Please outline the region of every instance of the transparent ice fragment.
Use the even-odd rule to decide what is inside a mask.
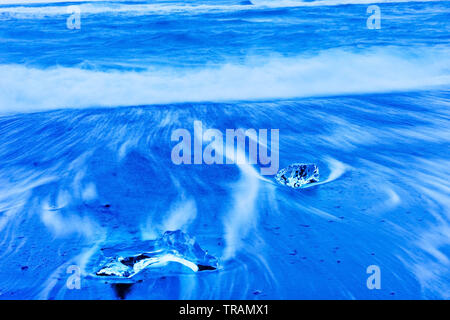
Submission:
[[[155,241],[148,241],[146,244],[149,250],[145,252],[138,252],[130,253],[134,250],[129,249],[117,252],[113,256],[105,257],[109,260],[96,272],[96,276],[101,276],[125,278],[131,278],[145,269],[157,267],[164,267],[170,262],[175,262],[185,266],[194,272],[208,270],[214,270],[218,268],[218,260],[214,257],[202,249],[194,239],[178,229],[177,231],[168,231],[159,239]]]
[[[280,184],[286,185],[293,188],[300,188],[305,185],[317,182],[319,181],[319,171],[318,167],[314,164],[300,164],[296,163],[290,165],[287,167],[279,170],[275,178]]]

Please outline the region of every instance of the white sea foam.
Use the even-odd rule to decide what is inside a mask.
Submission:
[[[244,10],[258,10],[267,8],[272,9],[282,8],[305,7],[332,6],[349,5],[353,4],[358,5],[380,4],[387,3],[431,2],[439,2],[439,0],[333,0],[304,1],[286,0],[254,0],[252,5],[241,4],[239,0],[234,1],[220,2],[205,1],[201,2],[161,1],[156,1],[145,3],[140,2],[132,3],[122,3],[119,1],[111,1],[107,2],[98,0],[88,1],[77,0],[73,1],[53,0],[7,0],[1,4],[13,5],[11,6],[0,7],[0,14],[6,14],[21,18],[28,18],[45,17],[55,15],[67,15],[67,7],[63,5],[66,2],[71,5],[76,4],[79,6],[83,15],[91,14],[111,13],[133,15],[182,13],[189,14],[201,14],[207,12],[226,12]],[[34,5],[39,4],[39,6],[29,6],[30,4]]]
[[[249,59],[244,64],[225,64],[220,66],[192,69],[178,68],[150,68],[142,72],[120,71],[97,71],[74,68],[54,67],[46,69],[31,68],[20,65],[0,65],[0,113],[26,112],[71,107],[75,108],[125,106],[165,103],[213,101],[259,100],[277,98],[286,98],[379,92],[422,89],[450,84],[450,62],[448,49],[424,49],[413,53],[387,47],[363,53],[353,53],[340,50],[329,50],[312,57]]]

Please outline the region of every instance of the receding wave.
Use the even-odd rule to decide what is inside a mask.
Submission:
[[[450,65],[448,49],[425,49],[412,52],[393,48],[381,48],[363,53],[353,53],[340,50],[328,50],[311,57],[284,58],[280,57],[264,58],[248,58],[244,64],[227,64],[193,69],[160,67],[150,67],[144,71],[90,70],[78,68],[55,67],[44,69],[11,64],[0,65],[0,73],[7,76],[0,78],[0,112],[4,113],[33,111],[71,107],[75,108],[109,106],[127,106],[166,103],[218,101],[254,100],[366,93],[386,92],[405,90],[426,89],[450,84]]]

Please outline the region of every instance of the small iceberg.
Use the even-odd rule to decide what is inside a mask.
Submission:
[[[209,270],[216,270],[218,267],[218,259],[204,251],[194,239],[178,229],[177,231],[168,231],[158,240],[145,242],[149,250],[144,252],[137,252],[130,248],[116,252],[112,249],[108,249],[104,255],[103,261],[107,261],[102,266],[95,274],[102,277],[124,278],[129,279],[147,268],[153,268],[166,267],[172,262],[180,264],[195,272]]]
[[[297,163],[289,165],[289,166],[278,171],[277,175],[275,177],[276,181],[284,185],[288,186],[292,188],[300,188],[306,185],[320,181],[319,180],[319,171],[318,167],[314,164],[300,164]]]

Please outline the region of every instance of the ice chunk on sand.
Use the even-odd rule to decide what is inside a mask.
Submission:
[[[132,249],[116,252],[115,255],[107,257],[107,263],[102,266],[96,273],[97,276],[101,276],[125,278],[130,278],[147,268],[162,267],[166,266],[170,262],[175,262],[183,265],[195,272],[207,270],[215,270],[218,266],[218,262],[216,258],[204,251],[194,239],[178,229],[177,231],[168,231],[159,239],[155,241],[148,241],[148,247],[149,251],[131,253]]]
[[[286,185],[293,188],[300,188],[305,185],[319,181],[319,172],[318,167],[314,164],[300,164],[297,163],[289,165],[288,167],[279,170],[275,178],[280,184]]]

